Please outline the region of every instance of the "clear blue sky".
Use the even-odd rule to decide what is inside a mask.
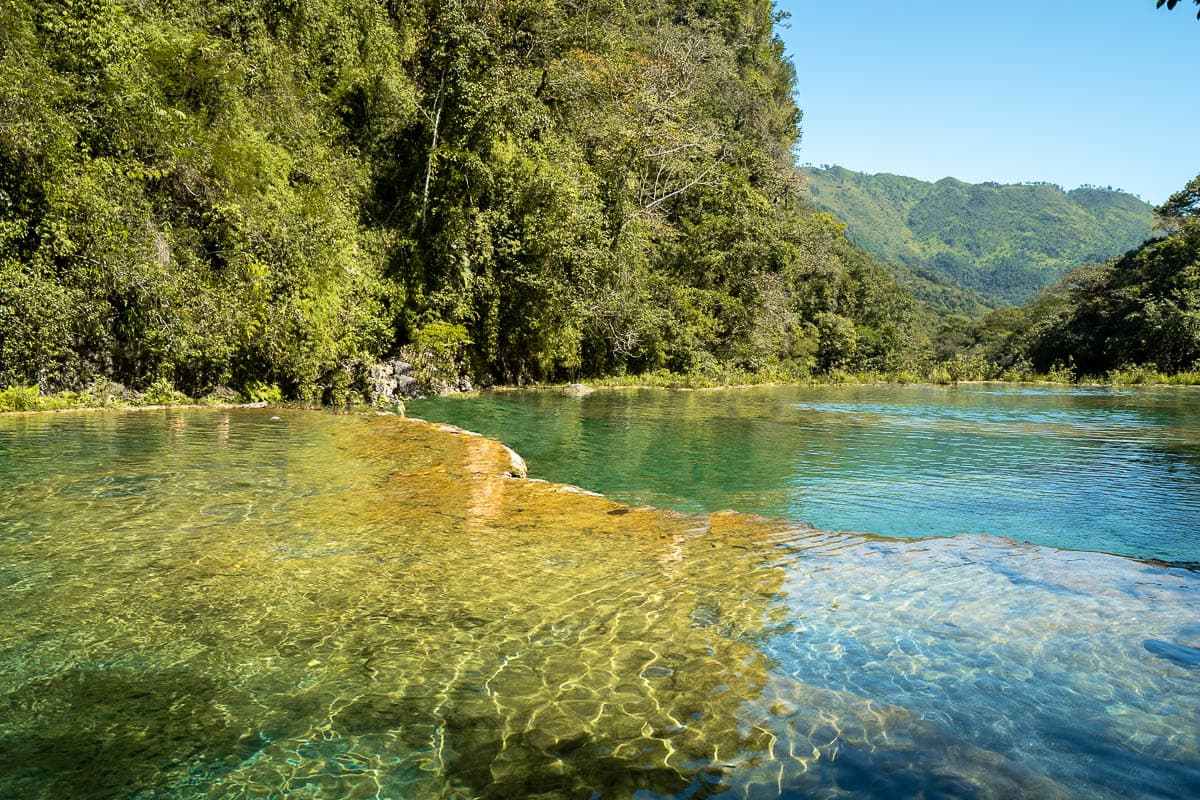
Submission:
[[[865,172],[890,172],[931,180],[949,176],[972,182],[1047,180],[1070,188],[1087,183],[1126,189],[1157,205],[1200,172],[1200,21],[1190,0],[1172,11],[1154,9],[1154,0],[777,0],[777,8],[792,15],[779,32],[797,69],[797,101],[804,114],[799,161],[834,164]]]

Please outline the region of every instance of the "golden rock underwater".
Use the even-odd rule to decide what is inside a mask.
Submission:
[[[918,708],[821,681],[822,669],[925,671],[936,693],[940,672],[970,668],[1019,694],[1022,682],[1054,680],[1073,693],[1101,690],[1092,677],[1106,674],[1111,729],[1096,732],[1182,785],[1197,779],[1199,694],[1189,665],[1113,646],[1104,636],[1149,637],[1186,649],[1199,634],[1174,614],[1198,598],[1194,575],[1104,556],[1064,574],[1062,553],[984,539],[901,543],[734,514],[688,515],[626,507],[567,487],[516,478],[511,451],[488,439],[401,418],[262,411],[171,411],[0,420],[8,486],[0,491],[0,590],[6,621],[0,635],[0,795],[16,798],[130,798],[901,797],[1076,797],[1070,769]],[[860,664],[836,649],[835,627],[885,654]],[[1105,630],[1092,614],[1137,614],[1136,631]],[[1029,585],[1019,608],[996,599]],[[1097,638],[1064,655],[1045,648]],[[1035,675],[1030,663],[1062,667]]]

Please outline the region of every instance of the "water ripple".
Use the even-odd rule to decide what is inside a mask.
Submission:
[[[0,485],[0,596],[7,616],[0,630],[0,796],[17,800],[212,800],[238,798],[679,798],[1182,798],[1200,787],[1200,682],[1196,682],[1200,575],[1098,553],[1059,550],[986,536],[897,540],[733,513],[698,516],[627,508],[542,483],[508,479],[508,454],[488,441],[397,420],[306,413],[196,412],[7,421],[1,469],[24,480]],[[39,459],[48,442],[71,458]]]

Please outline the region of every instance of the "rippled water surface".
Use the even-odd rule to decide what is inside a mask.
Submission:
[[[510,456],[494,442],[397,419],[263,411],[190,411],[0,417],[0,797],[8,799],[387,798],[1180,798],[1200,796],[1200,581],[1195,573],[1101,554],[1068,552],[985,537],[892,541],[735,514],[689,515],[632,509],[548,484],[509,478]]]
[[[533,475],[586,487],[629,503],[698,511],[727,508],[805,521],[821,527],[904,537],[984,533],[1060,547],[1200,563],[1200,389],[1137,390],[984,387],[793,387],[707,392],[643,390],[598,391],[582,399],[548,391],[487,393],[477,398],[449,398],[414,402],[411,413],[497,436],[526,456]]]

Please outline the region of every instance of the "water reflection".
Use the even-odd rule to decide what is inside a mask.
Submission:
[[[984,538],[901,542],[827,532],[736,514],[693,516],[632,509],[542,483],[509,479],[510,455],[494,443],[403,421],[299,413],[187,412],[176,418],[149,413],[0,421],[0,590],[8,623],[0,632],[0,796],[18,798],[725,797],[1180,797],[1200,785],[1200,693],[1187,650],[1200,644],[1193,619],[1199,584],[1192,574],[1099,555],[1064,553]],[[38,459],[48,446],[74,458]]]

